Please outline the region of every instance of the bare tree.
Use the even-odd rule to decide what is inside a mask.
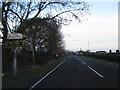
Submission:
[[[47,35],[48,37],[48,42],[49,48],[48,52],[49,52],[54,55],[59,53],[60,49],[64,46],[62,32],[61,34],[60,28],[61,30],[61,25],[58,21],[57,23],[57,20],[50,20],[47,26],[48,27],[49,27]]]
[[[56,20],[58,19],[48,20],[44,20],[40,18],[35,18],[37,19],[32,20],[34,19],[26,20],[27,21],[23,23],[25,24],[22,24],[21,28],[17,29],[21,31],[21,29],[25,31],[19,32],[22,33],[28,38],[26,38],[27,40],[25,41],[29,41],[27,43],[27,45],[29,45],[28,43],[30,42],[32,46],[32,51],[33,49],[35,54],[35,48],[38,47],[39,49],[39,50],[49,52],[49,54],[54,54],[54,56],[57,52],[58,54],[60,50],[63,46],[62,35],[60,31],[61,27],[61,24]],[[34,65],[35,63],[35,59],[33,59],[34,61]],[[29,22],[29,26],[28,24]]]
[[[42,20],[51,20],[56,19],[60,24],[64,24],[66,25],[70,24],[71,21],[75,19],[79,21],[81,20],[80,17],[81,16],[83,16],[84,11],[85,13],[88,12],[88,7],[87,3],[83,2],[50,2],[48,1],[44,2],[35,0],[31,2],[31,0],[25,0],[28,2],[19,2],[21,1],[15,2],[8,2],[7,0],[4,2],[2,2],[2,22],[4,29],[2,30],[3,36],[3,41],[7,40],[7,33],[9,32],[13,32],[18,31],[23,33],[25,29],[19,29],[19,28],[24,26],[24,25],[26,21],[28,26],[29,25],[28,21],[29,19],[33,20],[39,17]],[[33,55],[34,57],[35,48],[35,31],[34,27],[31,26],[30,32],[34,34],[31,34],[31,40],[33,48]]]
[[[69,24],[73,19],[74,18],[80,21],[80,16],[83,16],[83,12],[88,12],[88,8],[89,6],[84,2],[48,2],[50,1],[46,2],[40,2],[36,0],[32,2],[30,1],[32,0],[27,0],[23,2],[18,1],[20,2],[7,2],[9,1],[3,2],[2,9],[2,20],[5,20],[2,23],[4,27],[4,29],[7,28],[10,32],[14,31],[14,27],[22,25],[22,23],[26,20],[30,18],[34,19],[38,17],[40,17],[42,19],[46,19],[46,20],[50,19],[54,19],[54,18],[58,19],[60,23],[65,24]],[[3,24],[6,23],[6,26]],[[5,29],[4,31],[6,31]]]

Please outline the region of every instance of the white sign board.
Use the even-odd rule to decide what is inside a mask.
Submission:
[[[8,33],[7,38],[8,39],[23,39],[23,38],[22,34],[18,33]]]

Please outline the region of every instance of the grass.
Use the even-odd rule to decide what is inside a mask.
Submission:
[[[68,57],[66,56],[67,57],[63,57],[56,60],[53,60],[49,62],[44,65],[37,66],[39,65],[33,66],[27,66],[23,68],[19,69],[16,77],[13,76],[13,73],[7,72],[9,73],[5,73],[5,74],[2,78],[2,86],[3,84],[2,88],[28,88],[31,84],[33,82],[39,78],[41,76],[53,68],[61,62],[66,58]]]

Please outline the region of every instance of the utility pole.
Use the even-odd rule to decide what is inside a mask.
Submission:
[[[88,43],[88,52],[89,50],[89,41]]]

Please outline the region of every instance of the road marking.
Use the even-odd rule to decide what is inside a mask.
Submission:
[[[66,59],[64,61],[59,64],[53,69],[43,77],[31,87],[27,90],[30,90],[32,89],[37,85],[44,79],[54,71],[63,63],[64,63],[64,62]]]
[[[78,56],[75,56],[76,58],[84,64],[85,64],[85,62],[81,60],[79,59],[81,58],[76,57]]]
[[[73,56],[78,59],[80,59],[76,56]]]
[[[75,56],[74,57],[81,61],[79,57]]]
[[[87,67],[90,69],[102,78],[105,77],[99,73],[89,66]]]
[[[79,60],[81,61],[80,58]]]
[[[83,65],[84,64],[86,63],[82,61]]]

